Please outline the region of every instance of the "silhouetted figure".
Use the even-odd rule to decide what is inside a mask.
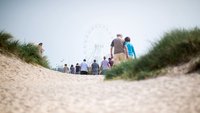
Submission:
[[[102,58],[104,59],[101,63],[102,73],[101,74],[105,75],[107,71],[110,67],[110,65],[108,61],[107,62],[106,57]]]
[[[42,46],[43,46],[43,43],[39,43],[38,45],[39,55],[42,57],[44,50]]]
[[[86,60],[85,58],[81,64],[81,75],[87,75],[88,74],[88,70],[89,68],[86,62]]]
[[[92,74],[94,75],[98,75],[99,73],[99,64],[95,62],[97,61],[95,59],[94,62],[93,61],[91,68],[92,66]]]
[[[67,64],[64,64],[64,67],[63,72],[65,73],[69,73],[69,67],[68,69]]]
[[[76,74],[80,74],[80,70],[81,68],[78,62],[76,65]]]
[[[70,69],[70,73],[73,74],[75,74],[75,69],[73,65],[71,65]]]

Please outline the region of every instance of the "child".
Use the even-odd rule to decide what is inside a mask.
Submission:
[[[129,58],[133,58],[133,54],[135,59],[136,59],[136,56],[133,45],[130,43],[130,39],[131,38],[127,37],[125,39],[125,45],[127,49],[128,57]]]

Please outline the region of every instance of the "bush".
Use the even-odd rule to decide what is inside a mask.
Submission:
[[[37,47],[37,46],[34,45],[30,43],[26,44],[19,44],[21,43],[17,40],[14,40],[12,36],[8,33],[0,32],[0,48],[2,52],[3,50],[3,53],[11,53],[22,59],[24,61],[28,63],[33,63],[38,64],[44,67],[49,68],[49,64],[46,58],[44,58],[39,55],[39,51]]]
[[[154,44],[153,45],[152,49],[145,55],[136,60],[128,61],[119,65],[115,67],[111,70],[107,72],[107,74],[106,78],[109,79],[117,77],[120,77],[126,79],[134,79],[138,80],[156,76],[161,72],[160,70],[168,66],[176,65],[190,61],[192,58],[200,54],[200,30],[199,28],[195,28],[190,30],[180,29],[173,30],[170,32],[165,34],[161,39],[161,40]]]

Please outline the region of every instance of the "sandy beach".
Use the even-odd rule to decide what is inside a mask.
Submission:
[[[127,81],[119,80],[105,81],[103,76],[95,76],[89,75],[85,76],[65,74],[49,70],[41,67],[28,64],[23,62],[16,58],[11,58],[0,54],[0,113],[200,113],[200,74],[180,75],[168,75],[161,77],[140,81]]]

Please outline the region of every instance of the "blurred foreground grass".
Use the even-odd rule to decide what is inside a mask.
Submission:
[[[174,66],[183,63],[185,63],[198,56],[199,56],[200,52],[200,29],[198,27],[189,30],[183,29],[176,29],[164,34],[164,35],[158,42],[154,43],[152,47],[146,55],[142,56],[138,59],[133,60],[129,60],[118,65],[113,68],[107,72],[106,77],[106,79],[113,79],[118,78],[135,80],[139,80],[154,77],[160,74],[161,70],[162,69],[168,66]],[[199,63],[200,65],[200,60]]]

